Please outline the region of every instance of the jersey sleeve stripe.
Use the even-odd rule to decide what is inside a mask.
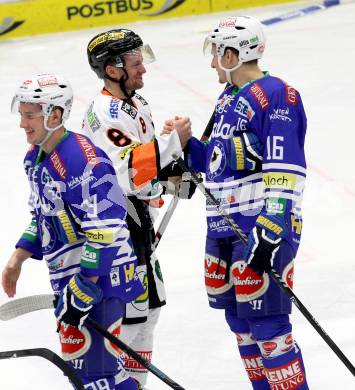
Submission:
[[[147,144],[141,145],[134,149],[131,154],[130,159],[129,165],[129,170],[131,178],[131,182],[134,188],[140,187],[150,181],[157,176],[159,167],[159,162],[156,143],[157,142],[153,141]]]
[[[293,171],[301,174],[306,175],[306,168],[303,167],[299,165],[294,164],[278,163],[267,163],[262,165],[263,172],[265,172],[269,170],[277,171],[278,170]]]

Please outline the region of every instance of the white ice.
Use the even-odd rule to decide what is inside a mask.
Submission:
[[[355,191],[355,139],[352,115],[355,108],[355,3],[339,6],[266,28],[269,42],[261,66],[300,90],[308,117],[307,156],[309,170],[304,200],[304,232],[296,264],[295,293],[348,358],[355,364],[355,255],[354,251]],[[205,224],[203,197],[198,193],[191,201],[181,201],[158,249],[168,294],[168,304],[163,310],[156,332],[153,363],[188,390],[233,390],[250,388],[237,351],[235,338],[229,331],[223,317],[223,312],[209,308],[204,290],[203,271]],[[75,101],[68,129],[80,130],[82,116],[86,107],[101,85],[87,63],[85,48],[89,39],[104,28],[0,42],[1,128],[0,133],[1,221],[0,240],[1,268],[7,261],[19,236],[29,221],[27,206],[28,185],[22,167],[22,161],[27,147],[24,134],[18,125],[18,118],[8,113],[13,93],[22,80],[37,72],[56,72],[64,74],[72,83],[75,93]],[[130,25],[154,48],[158,61],[147,66],[143,96],[150,102],[157,130],[161,129],[163,120],[176,114],[191,116],[195,135],[200,136],[211,114],[215,100],[221,90],[214,70],[209,67],[209,59],[202,56],[204,33],[212,27],[221,15],[214,14]],[[302,349],[307,370],[310,390],[355,389],[355,378],[295,307],[293,314],[294,334]],[[0,390],[62,390],[71,388],[66,380],[54,366],[40,358],[25,358],[0,361]],[[47,347],[59,353],[54,315],[49,309],[0,324],[0,351],[36,347]],[[17,297],[50,292],[45,263],[29,260],[24,266],[18,286]],[[232,12],[228,14],[249,13],[262,19],[278,15],[298,4]],[[167,385],[150,375],[149,386],[151,390],[168,389]],[[9,300],[1,290],[0,304]]]

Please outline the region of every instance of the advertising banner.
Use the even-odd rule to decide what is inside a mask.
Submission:
[[[277,2],[283,0],[109,0],[105,1],[99,0],[33,0],[0,2],[0,39],[4,39],[24,36],[89,28],[100,26],[120,25],[137,21],[142,21],[207,13],[253,6],[258,6]]]

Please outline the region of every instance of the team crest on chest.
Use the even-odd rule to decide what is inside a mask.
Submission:
[[[217,140],[215,143],[210,159],[209,166],[209,170],[207,174],[209,180],[212,180],[223,172],[226,166],[226,156],[224,150],[223,144],[219,141]]]

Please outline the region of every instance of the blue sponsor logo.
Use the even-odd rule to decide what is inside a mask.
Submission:
[[[118,109],[119,104],[117,100],[115,99],[111,99],[109,113],[110,111],[111,118],[116,119],[118,118]]]

